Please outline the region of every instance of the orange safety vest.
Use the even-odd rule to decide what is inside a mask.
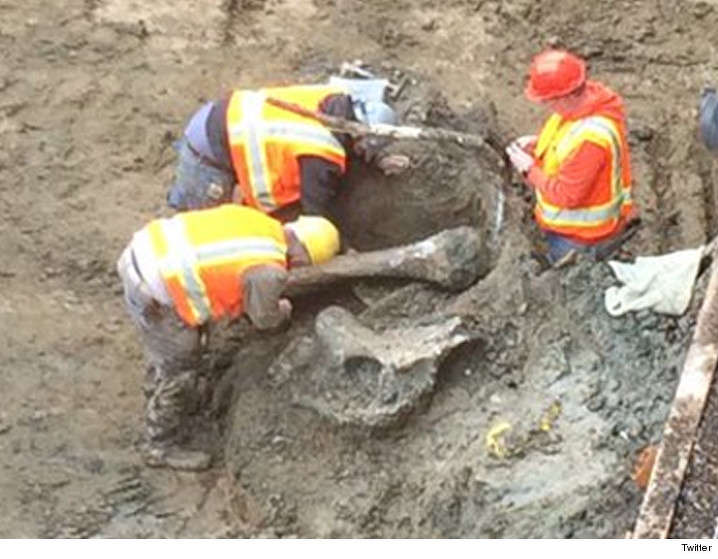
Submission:
[[[632,210],[631,176],[627,142],[623,125],[606,116],[591,116],[575,120],[563,120],[559,114],[553,114],[541,130],[534,153],[544,173],[549,177],[555,177],[564,161],[572,156],[584,142],[590,141],[606,150],[608,164],[601,171],[596,179],[591,195],[585,206],[569,208],[558,207],[545,200],[537,188],[536,193],[535,219],[542,228],[589,243],[596,242],[611,236],[623,226],[626,218]]]
[[[298,157],[303,156],[318,156],[337,164],[344,173],[346,166],[346,153],[344,148],[328,128],[315,120],[266,103],[265,98],[272,97],[296,104],[309,110],[317,111],[321,101],[328,95],[347,92],[334,86],[319,85],[315,86],[296,86],[264,89],[256,91],[241,90],[233,92],[227,110],[227,126],[230,151],[239,187],[235,196],[244,198],[237,201],[268,213],[298,201],[301,193],[301,179]]]
[[[182,320],[190,326],[198,326],[211,319],[240,316],[243,311],[243,275],[249,268],[259,265],[270,265],[286,268],[287,247],[282,226],[280,222],[254,209],[234,204],[226,204],[214,208],[180,213],[171,218],[157,219],[147,225],[153,252],[166,287]]]

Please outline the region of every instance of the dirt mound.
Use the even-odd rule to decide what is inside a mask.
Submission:
[[[295,534],[308,537],[388,536],[497,537],[621,537],[631,527],[641,496],[629,476],[637,450],[659,438],[693,320],[664,318],[645,313],[618,320],[604,312],[602,289],[613,283],[609,267],[585,262],[573,269],[531,278],[514,259],[504,261],[484,280],[460,297],[442,295],[441,312],[460,313],[471,322],[477,342],[457,350],[444,361],[431,402],[418,403],[414,413],[400,428],[379,432],[336,427],[305,406],[293,407],[291,383],[274,384],[269,380],[239,393],[226,457],[252,500],[261,500],[265,483],[293,513],[283,525],[271,524],[277,535]],[[370,307],[360,316],[366,322],[399,325],[420,321],[426,310],[414,302],[428,287],[409,286],[411,297],[377,301],[380,313]],[[494,305],[487,300],[506,276],[519,279],[510,288],[512,305]],[[260,392],[273,391],[273,405],[256,407]],[[304,367],[295,374],[314,375]],[[273,419],[281,408],[282,420]],[[327,514],[338,521],[327,523]]]

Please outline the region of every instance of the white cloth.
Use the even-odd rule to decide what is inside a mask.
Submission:
[[[650,309],[656,312],[673,315],[682,315],[688,307],[700,262],[704,252],[704,247],[679,251],[660,256],[638,257],[634,264],[615,261],[608,262],[616,278],[625,285],[609,287],[604,294],[605,308],[610,315],[619,316],[627,312],[644,309]]]
[[[517,144],[521,149],[526,150],[529,145],[537,141],[537,135],[525,135],[517,138],[513,143]]]

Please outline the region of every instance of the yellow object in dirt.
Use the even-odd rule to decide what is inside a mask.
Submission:
[[[511,425],[505,421],[501,421],[495,425],[487,432],[485,442],[488,452],[498,458],[505,458],[508,454],[508,449],[502,435],[511,429]]]
[[[539,422],[539,427],[541,431],[547,432],[551,430],[556,420],[560,415],[562,409],[561,404],[558,400],[551,404],[543,414]]]

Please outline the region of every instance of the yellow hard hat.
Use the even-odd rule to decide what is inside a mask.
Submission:
[[[313,264],[320,264],[329,260],[339,252],[340,246],[340,236],[338,230],[328,219],[318,216],[300,216],[298,219],[285,225],[289,229],[295,234],[307,251]]]

